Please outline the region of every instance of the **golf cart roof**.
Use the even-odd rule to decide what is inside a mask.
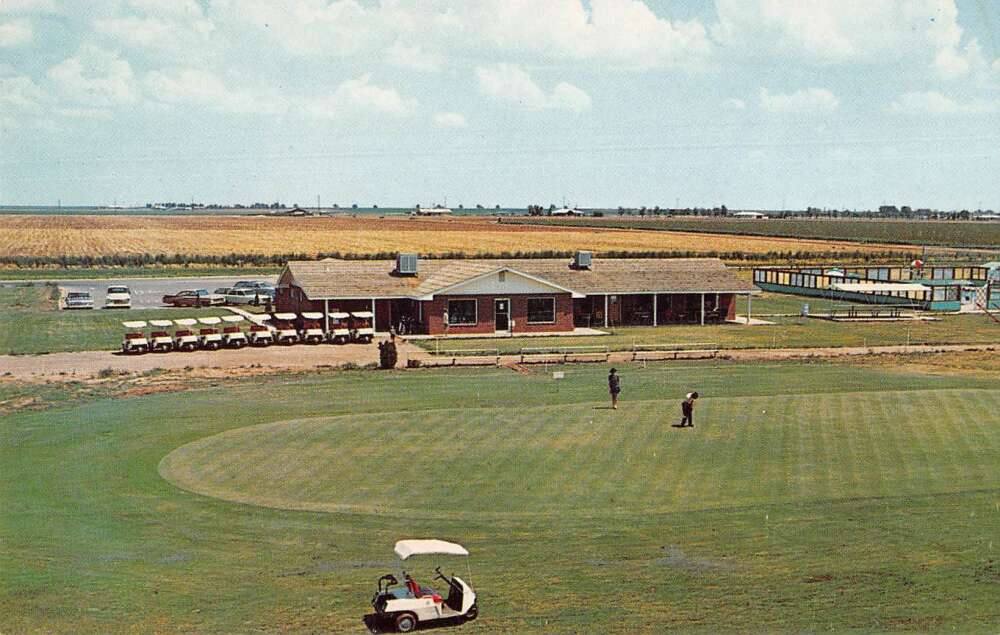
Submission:
[[[212,316],[207,317],[199,317],[198,320],[201,324],[206,325],[216,325],[222,322],[221,317]]]
[[[317,320],[322,319],[325,315],[321,312],[304,312],[300,315],[306,319]]]
[[[339,320],[348,318],[350,314],[345,312],[332,312],[328,314],[330,318]]]
[[[235,323],[243,321],[244,317],[240,315],[223,315],[222,320],[229,323]]]
[[[192,326],[197,324],[197,319],[193,318],[182,318],[178,319],[174,319],[174,324],[181,326]]]
[[[433,555],[437,554],[444,555],[469,556],[469,552],[465,548],[458,544],[436,539],[412,539],[398,541],[395,546],[394,550],[396,554],[401,560],[405,560],[411,556],[418,555]]]
[[[150,320],[149,322],[151,326],[158,327],[169,327],[173,326],[173,322],[170,320],[158,319],[156,320]]]
[[[359,311],[357,312],[351,312],[351,316],[359,318],[373,318],[373,313],[369,311]]]
[[[148,325],[146,321],[125,321],[121,324],[127,328],[144,328]]]
[[[297,316],[295,313],[274,313],[273,316],[275,319],[285,321],[295,320]]]

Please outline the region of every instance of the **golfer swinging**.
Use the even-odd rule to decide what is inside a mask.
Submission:
[[[621,391],[620,384],[620,378],[617,374],[617,370],[615,368],[611,368],[609,373],[608,380],[609,390],[612,402],[612,409],[618,409],[618,397]]]
[[[687,394],[685,399],[682,403],[682,420],[679,427],[693,427],[693,409],[695,401],[698,399],[699,395],[697,392],[692,392]]]

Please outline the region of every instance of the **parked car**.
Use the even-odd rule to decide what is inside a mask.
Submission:
[[[68,292],[64,301],[64,309],[93,309],[94,305],[93,298],[89,292],[79,291],[74,291],[72,292]]]
[[[210,293],[204,289],[198,289],[196,290],[185,290],[178,293],[163,296],[162,301],[165,304],[180,307],[196,307],[215,306],[224,304],[225,300],[224,296],[218,294]]]
[[[259,293],[259,302],[266,302],[266,297],[270,298],[273,303],[276,295],[276,288],[270,283],[258,281],[239,281],[233,287],[237,289],[254,289]]]
[[[251,288],[231,288],[228,292],[223,294],[227,305],[258,305],[267,301],[267,296],[259,292],[259,290]]]
[[[109,286],[106,291],[104,306],[105,309],[123,308],[127,309],[131,308],[131,294],[130,289],[126,286]]]

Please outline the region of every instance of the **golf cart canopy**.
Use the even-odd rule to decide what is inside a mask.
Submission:
[[[198,320],[201,324],[206,325],[216,325],[222,322],[220,317],[211,316],[209,317],[199,317]]]
[[[373,313],[369,311],[359,311],[357,312],[353,312],[350,314],[354,317],[359,318],[366,319],[374,317]]]
[[[324,315],[322,312],[304,312],[300,315],[305,319],[310,320],[318,320],[323,319]]]
[[[240,315],[222,315],[222,320],[228,323],[237,323],[243,321],[244,317]]]
[[[164,320],[158,319],[156,320],[150,320],[149,324],[155,327],[165,328],[173,326],[173,322],[170,320]]]
[[[125,321],[121,323],[124,327],[132,329],[143,328],[147,326],[147,321]]]
[[[328,314],[331,319],[340,320],[344,320],[348,318],[350,314],[343,312],[332,312]]]
[[[410,557],[416,555],[445,555],[468,556],[469,552],[465,548],[458,544],[436,539],[413,539],[397,541],[394,550],[396,554],[401,560],[405,560]]]
[[[274,313],[273,316],[276,320],[285,321],[294,321],[298,316],[294,313]]]

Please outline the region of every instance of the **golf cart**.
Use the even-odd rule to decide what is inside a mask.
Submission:
[[[149,343],[144,333],[140,331],[125,332],[122,348],[123,353],[128,354],[141,354],[149,351]],[[130,329],[145,329],[147,325],[147,321],[126,321],[122,323],[125,328]]]
[[[350,313],[350,329],[352,341],[356,341],[366,343],[372,342],[374,335],[374,327],[373,323],[374,315],[371,311],[360,311]]]
[[[321,344],[325,338],[325,334],[322,327],[322,321],[325,315],[321,312],[303,312],[301,315],[301,328],[300,335],[303,342],[307,344]]]
[[[255,346],[262,347],[269,346],[275,342],[272,334],[272,330],[267,326],[260,323],[255,322],[251,324],[249,334],[249,341],[251,346]]]
[[[211,316],[213,317],[206,317],[198,318],[198,321],[207,328],[201,328],[199,334],[199,341],[202,348],[208,350],[217,350],[221,348],[223,343],[223,337],[217,327],[222,321],[220,317]]]
[[[350,341],[349,314],[345,312],[332,312],[328,314],[329,320],[329,329],[327,336],[331,343],[340,344],[345,344]]]
[[[154,328],[160,329],[151,333],[151,350],[154,352],[170,352],[173,348],[173,339],[165,329],[172,327],[173,323],[169,320],[164,320],[150,320],[149,324]]]
[[[199,343],[198,336],[189,328],[197,324],[197,319],[193,318],[180,318],[173,321],[179,328],[175,331],[174,338],[174,348],[179,351],[186,352],[190,352],[195,351],[198,347]]]
[[[237,324],[245,320],[241,315],[226,315],[221,318],[226,324],[223,328],[223,341],[225,346],[231,348],[244,348],[248,343],[247,337]]]
[[[299,337],[298,332],[295,328],[294,323],[297,317],[295,313],[274,313],[272,317],[275,324],[276,334],[276,340],[278,344],[290,345],[299,342]]]
[[[434,578],[447,587],[447,596],[442,596],[432,588],[418,584],[406,570],[402,571],[402,583],[392,574],[383,575],[378,582],[378,589],[372,600],[372,605],[375,610],[374,620],[381,624],[394,626],[398,632],[412,632],[420,624],[443,621],[460,622],[477,619],[478,613],[477,595],[471,586],[456,576],[447,577],[438,566]],[[460,545],[436,539],[402,540],[396,543],[394,551],[403,562],[412,556],[423,555],[439,555],[468,556],[468,551]]]

